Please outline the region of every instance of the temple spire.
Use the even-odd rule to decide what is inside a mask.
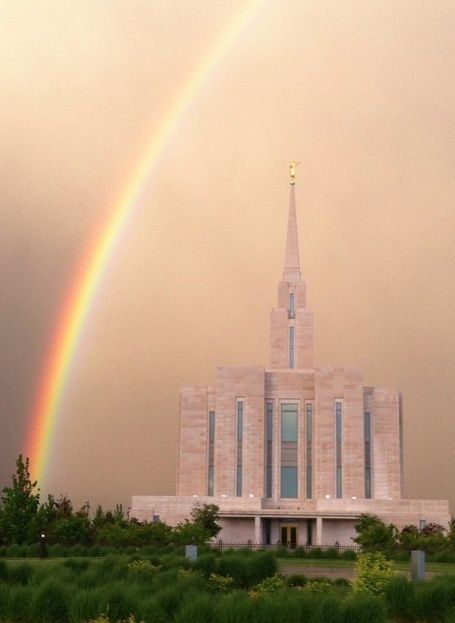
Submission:
[[[290,166],[291,177],[290,178],[290,192],[289,209],[287,237],[284,268],[283,275],[283,281],[290,282],[296,282],[301,281],[301,276],[299,254],[298,238],[297,223],[295,203],[295,167],[297,163],[293,162]]]

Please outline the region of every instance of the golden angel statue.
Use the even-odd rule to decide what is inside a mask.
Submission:
[[[290,177],[290,184],[293,185],[295,184],[296,170],[297,165],[301,163],[298,161],[293,161],[289,163]]]

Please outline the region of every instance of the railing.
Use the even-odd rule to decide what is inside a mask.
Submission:
[[[315,550],[320,551],[332,550],[345,551],[358,551],[360,547],[356,544],[350,545],[340,545],[337,541],[333,544],[313,545],[305,545],[297,543],[294,546],[289,543],[283,543],[279,540],[274,543],[266,544],[254,543],[250,540],[246,543],[225,543],[220,539],[217,541],[209,544],[212,549],[217,549],[221,550],[226,549],[263,549],[265,550],[285,548],[291,550],[299,549],[308,553]]]

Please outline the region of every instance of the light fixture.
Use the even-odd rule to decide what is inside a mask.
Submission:
[[[352,496],[352,500],[357,500],[357,496]]]
[[[250,493],[249,496],[250,498],[254,498],[254,494]]]
[[[193,494],[193,498],[197,498],[199,496],[197,494]]]
[[[226,498],[227,497],[226,494],[222,494],[221,496],[222,498]]]
[[[330,497],[330,494],[326,494],[325,497],[325,499],[330,499],[331,495]]]

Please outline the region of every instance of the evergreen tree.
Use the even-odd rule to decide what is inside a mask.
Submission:
[[[12,475],[12,485],[4,488],[1,502],[0,519],[0,531],[7,543],[19,543],[36,542],[40,528],[38,524],[38,511],[40,504],[40,496],[36,481],[31,481],[29,469],[29,458],[24,459],[20,454],[16,462],[16,473]]]

